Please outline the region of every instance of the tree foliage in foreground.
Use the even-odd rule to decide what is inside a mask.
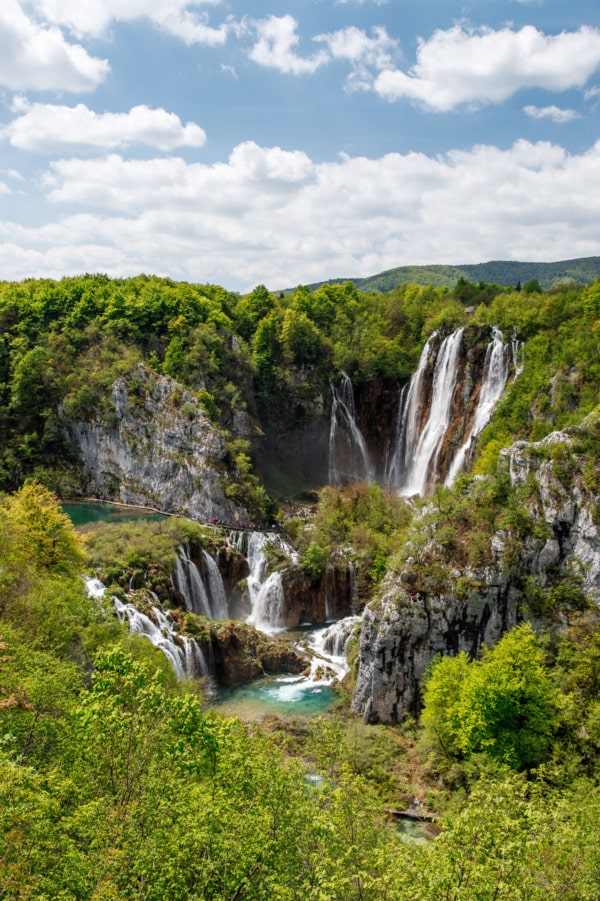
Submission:
[[[543,651],[530,625],[524,624],[506,634],[493,649],[485,652],[481,661],[470,661],[465,654],[439,659],[424,686],[424,708],[422,716],[426,739],[446,757],[467,758],[475,754],[483,753],[513,769],[530,769],[541,763],[550,753],[553,738],[559,726],[559,707],[554,685],[544,666]]]
[[[512,771],[513,763],[529,766],[555,729],[556,699],[536,643],[525,628],[511,634],[479,664],[461,663],[453,683],[441,683],[444,661],[434,669],[428,688],[458,754],[486,752],[498,761],[492,779],[479,779],[464,804],[446,815],[439,838],[423,847],[405,842],[387,820],[371,784],[357,773],[361,750],[341,746],[337,731],[323,720],[308,751],[312,765],[281,751],[265,731],[207,711],[193,687],[175,682],[159,652],[143,641],[132,642],[107,608],[91,602],[82,590],[82,547],[48,491],[32,484],[0,504],[5,541],[0,547],[0,897],[9,901],[154,901],[197,899],[269,901],[405,901],[564,898],[568,901],[592,901],[600,893],[600,855],[596,839],[600,825],[600,799],[591,764],[586,775],[572,755],[571,777],[553,775],[551,766],[528,780]],[[596,630],[583,627],[567,637],[559,655],[556,684],[569,700],[565,728],[581,729],[574,711],[579,697],[592,709],[598,677]],[[50,549],[40,537],[39,522],[47,523],[57,543]],[[386,513],[373,496],[370,510],[374,518]],[[449,714],[462,695],[463,710],[454,720]],[[310,776],[323,776],[318,788]]]

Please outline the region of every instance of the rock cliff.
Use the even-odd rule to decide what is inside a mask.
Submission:
[[[570,609],[576,609],[583,604],[600,601],[600,469],[593,450],[600,435],[600,417],[591,416],[578,428],[557,432],[536,443],[519,442],[502,452],[512,489],[527,487],[522,513],[530,528],[517,538],[504,528],[491,535],[486,563],[476,569],[450,562],[452,578],[438,589],[411,590],[410,581],[416,579],[413,571],[388,576],[378,600],[365,610],[360,645],[360,657],[353,708],[369,722],[399,722],[406,713],[418,714],[420,705],[420,680],[436,654],[455,655],[462,650],[476,657],[484,643],[492,647],[505,631],[525,617],[538,625],[560,627]]]
[[[65,424],[69,437],[78,449],[87,473],[90,494],[100,498],[154,507],[162,511],[177,512],[194,519],[217,519],[242,525],[248,523],[248,513],[225,498],[222,482],[227,473],[225,441],[221,432],[209,421],[195,397],[173,380],[156,374],[141,363],[133,372],[116,380],[111,389],[108,409],[89,420]]]

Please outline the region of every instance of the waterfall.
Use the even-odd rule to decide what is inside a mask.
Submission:
[[[260,587],[257,595],[252,601],[252,612],[247,622],[264,632],[271,634],[284,627],[283,621],[285,598],[281,573],[273,572]]]
[[[444,436],[451,420],[452,404],[458,373],[458,360],[464,330],[460,328],[442,341],[436,359],[434,372],[429,415],[423,428],[419,431],[418,425],[423,403],[422,394],[423,373],[429,361],[430,347],[426,345],[422,357],[424,361],[413,378],[415,379],[414,392],[412,381],[407,399],[405,419],[406,423],[406,434],[404,452],[406,472],[401,489],[403,495],[425,494],[430,484]]]
[[[403,439],[405,435],[404,420],[404,415],[412,382],[402,386],[399,391],[398,408],[395,431],[395,436],[391,453],[389,447],[386,449],[385,476],[385,483],[391,485],[398,485],[401,481],[405,455],[405,444]]]
[[[513,332],[511,339],[511,351],[514,374],[514,378],[515,378],[522,373],[524,366],[524,343],[517,338],[516,329]]]
[[[329,621],[333,618],[332,613],[331,597],[335,598],[335,571],[333,566],[328,562],[325,569],[324,590],[325,595],[324,599],[325,605],[325,620]]]
[[[339,388],[332,387],[332,405],[329,444],[329,484],[334,485],[350,484],[359,481],[372,482],[374,476],[365,441],[356,422],[353,389],[350,378],[343,373]]]
[[[348,642],[352,635],[356,624],[362,621],[362,616],[351,616],[340,620],[327,627],[321,637],[320,642],[321,650],[336,657],[340,657],[345,655]]]
[[[436,481],[444,480],[446,485],[451,485],[457,475],[465,466],[476,439],[488,422],[507,382],[511,361],[517,375],[522,367],[522,345],[514,338],[505,345],[501,331],[494,327],[486,352],[476,405],[469,379],[463,379],[461,361],[464,329],[460,328],[440,342],[435,332],[424,346],[417,370],[400,394],[395,447],[386,472],[387,482],[403,496],[425,495]],[[459,415],[465,416],[466,431],[460,447],[450,455],[447,438],[449,434],[461,434],[455,425]]]
[[[209,670],[200,647],[193,638],[178,635],[172,618],[155,605],[151,607],[152,618],[143,613],[132,603],[126,603],[114,596],[113,601],[118,618],[122,622],[128,621],[130,631],[148,638],[152,644],[163,652],[180,680],[186,675],[196,678],[209,676]]]
[[[184,598],[187,608],[193,613],[211,618],[210,601],[200,573],[195,563],[191,560],[188,547],[180,545],[175,569],[172,575],[172,581],[174,589]]]
[[[189,548],[181,545],[179,549],[178,557],[172,577],[173,588],[184,597],[187,608],[192,612],[213,619],[228,619],[228,605],[223,582],[218,566],[212,556],[203,548],[202,553],[202,558],[205,575],[204,580],[197,566],[190,557]]]
[[[293,563],[298,562],[298,556],[288,544],[276,533],[267,533],[249,532],[247,538],[247,559],[250,571],[246,581],[251,605],[251,613],[246,622],[265,632],[271,634],[284,627],[285,597],[281,573],[277,572],[267,574],[268,562],[264,547],[268,544],[277,544],[288,556]]]
[[[221,573],[216,562],[206,550],[202,550],[202,557],[206,572],[206,577],[208,584],[208,593],[210,602],[211,616],[213,619],[222,620],[228,618],[228,605]]]
[[[341,679],[348,671],[346,652],[348,642],[353,633],[356,623],[361,622],[362,616],[349,616],[317,632],[311,640],[308,646],[313,653],[310,676],[311,680],[328,682]]]
[[[497,402],[502,394],[508,378],[511,348],[504,344],[503,335],[495,326],[492,330],[492,340],[487,347],[479,399],[472,426],[466,440],[455,455],[446,477],[445,484],[451,486],[457,474],[463,469],[468,454],[478,436],[490,419]]]

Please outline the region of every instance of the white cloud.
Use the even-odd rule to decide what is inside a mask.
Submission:
[[[193,7],[219,5],[220,0],[169,0],[76,0],[30,0],[37,11],[48,21],[69,29],[78,36],[98,37],[104,34],[112,23],[130,21],[146,17],[158,27],[190,44],[221,45],[227,40],[228,24],[223,23],[217,27],[209,26],[206,13],[193,12]]]
[[[397,49],[397,42],[388,35],[385,27],[375,26],[370,37],[364,30],[351,26],[332,33],[315,36],[315,40],[326,45],[332,58],[347,61],[351,64],[352,70],[349,81],[351,87],[371,87],[373,80],[371,70],[380,71],[392,65],[393,54]]]
[[[563,109],[554,105],[543,107],[539,107],[532,105],[528,105],[523,108],[525,113],[532,118],[539,119],[549,118],[556,123],[565,123],[580,117],[580,115],[577,111],[570,109]]]
[[[297,34],[297,21],[290,15],[285,15],[281,17],[271,16],[255,23],[256,31],[258,39],[252,48],[249,55],[253,61],[261,65],[279,70],[284,73],[297,75],[313,73],[328,60],[328,54],[322,50],[310,57],[301,57],[295,52],[300,40]]]
[[[380,73],[375,82],[375,91],[390,100],[396,100],[403,97],[417,101],[432,110],[449,111],[462,104],[479,105],[504,101],[521,89],[535,87],[556,91],[561,91],[582,86],[600,65],[600,29],[583,26],[576,32],[546,35],[529,24],[517,31],[506,28],[496,31],[489,28],[475,29],[456,25],[448,30],[436,30],[429,40],[419,39],[416,65],[407,72],[391,68]]]
[[[80,45],[68,43],[58,28],[39,24],[26,16],[18,0],[2,0],[0,7],[0,84],[12,90],[32,90],[80,92],[94,90],[109,72],[108,61],[91,56]]]
[[[234,66],[222,63],[220,67],[222,71],[232,76],[236,80],[240,80],[236,70]]]
[[[556,144],[519,141],[505,151],[488,145],[431,158],[421,153],[391,153],[377,159],[344,156],[333,162],[315,163],[303,152],[261,147],[250,142],[237,146],[226,161],[210,165],[177,159],[128,160],[114,153],[101,160],[60,160],[52,163],[43,186],[52,211],[65,204],[88,212],[52,219],[39,228],[26,228],[12,222],[0,223],[0,264],[4,278],[97,271],[118,275],[153,272],[193,281],[214,281],[236,290],[263,282],[275,288],[337,276],[366,276],[401,264],[478,262],[490,259],[548,260],[599,254],[598,223],[600,216],[600,195],[589,188],[600,180],[600,141],[583,154],[572,155]]]
[[[134,107],[127,113],[108,113],[98,114],[81,103],[73,107],[36,103],[30,104],[19,98],[14,105],[15,112],[22,113],[0,130],[0,137],[4,137],[16,148],[50,154],[73,152],[82,149],[106,150],[116,148],[122,148],[135,144],[144,144],[166,152],[182,146],[201,147],[205,144],[206,136],[202,128],[193,123],[182,124],[178,116],[163,109],[152,109],[143,105]]]

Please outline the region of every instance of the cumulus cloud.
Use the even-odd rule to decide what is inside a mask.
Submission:
[[[31,90],[80,92],[94,90],[103,80],[109,71],[108,61],[91,56],[82,46],[68,42],[60,30],[52,25],[40,25],[27,16],[18,0],[2,0],[0,7],[0,85],[13,90]]]
[[[436,30],[429,40],[419,39],[416,65],[406,72],[398,69],[387,69],[379,74],[375,82],[375,90],[382,96],[390,100],[405,98],[419,102],[433,111],[449,111],[462,104],[475,106],[504,101],[521,89],[534,87],[557,91],[582,87],[600,65],[600,29],[584,26],[575,32],[547,35],[528,25],[517,31],[507,28],[496,31],[490,28],[470,28],[457,24],[448,30]]]
[[[121,276],[147,270],[193,281],[213,281],[242,291],[262,282],[276,288],[337,276],[364,276],[402,264],[479,262],[488,259],[547,260],[598,254],[599,195],[588,187],[597,182],[600,169],[600,142],[577,156],[555,144],[519,141],[506,150],[486,145],[433,157],[420,153],[391,153],[377,159],[343,156],[331,162],[317,163],[304,153],[245,142],[234,149],[227,160],[209,165],[176,158],[130,160],[113,153],[100,160],[71,159],[52,162],[42,186],[51,209],[83,210],[78,215],[57,216],[39,228],[26,228],[11,222],[0,223],[0,264],[5,278],[99,270]]]
[[[536,119],[541,119],[548,118],[557,123],[563,123],[571,121],[579,117],[579,113],[571,109],[563,109],[554,105],[543,107],[538,107],[534,105],[528,105],[523,108],[525,113],[530,117]]]
[[[320,51],[308,57],[304,57],[297,54],[296,49],[300,41],[297,31],[297,22],[290,14],[279,17],[273,15],[255,23],[257,40],[251,50],[249,55],[252,60],[260,65],[278,70],[284,73],[297,75],[313,73],[328,60],[328,54],[324,51]]]
[[[77,2],[70,0],[31,0],[38,13],[48,21],[67,28],[80,37],[98,37],[104,34],[112,22],[124,22],[146,17],[158,27],[189,44],[221,45],[227,40],[228,23],[224,22],[215,27],[209,25],[207,14],[195,12],[192,8],[200,5],[215,6],[220,4],[220,0],[149,0],[88,0]]]
[[[385,28],[380,26],[373,27],[371,37],[365,31],[354,26],[350,26],[332,33],[319,35],[314,40],[325,44],[332,58],[349,62],[352,68],[349,82],[351,87],[368,87],[372,85],[372,70],[380,71],[392,65],[393,55],[397,48],[397,42],[389,36]]]
[[[163,109],[152,109],[144,105],[134,107],[127,113],[97,113],[80,103],[74,107],[38,103],[30,104],[21,98],[14,103],[14,111],[20,113],[12,122],[0,129],[0,136],[8,140],[12,146],[20,149],[51,154],[77,151],[83,149],[106,151],[115,148],[122,148],[136,144],[144,144],[163,151],[170,151],[181,146],[202,147],[206,141],[205,131],[196,124],[190,123],[183,125],[178,116]]]

